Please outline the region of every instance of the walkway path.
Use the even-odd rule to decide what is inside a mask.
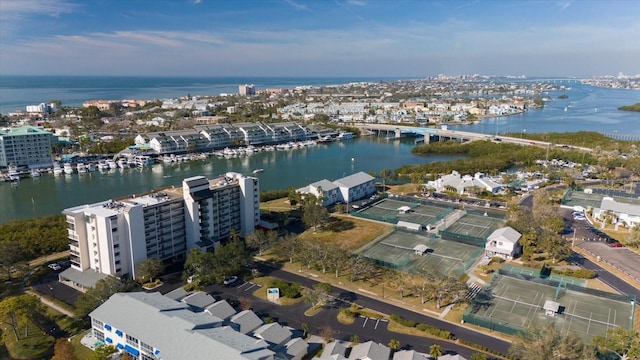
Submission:
[[[46,305],[63,314],[72,318],[75,318],[75,315],[70,311],[62,307],[37,293],[34,292],[30,290],[26,290],[26,293],[36,296],[40,299],[42,303]]]

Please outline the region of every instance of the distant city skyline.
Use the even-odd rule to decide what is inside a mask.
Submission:
[[[0,2],[0,75],[129,75],[152,76],[354,76],[414,77],[467,74],[588,77],[592,76],[640,73],[640,20],[640,1],[630,0],[604,1],[513,1],[336,0],[332,1],[272,0],[225,1],[197,0],[156,1],[4,0]]]

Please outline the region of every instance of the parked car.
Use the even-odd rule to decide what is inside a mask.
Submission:
[[[616,242],[614,242],[610,244],[611,247],[618,248],[623,248],[625,247],[622,243]]]
[[[53,264],[49,264],[48,266],[51,270],[58,271],[62,270],[62,267],[56,263],[51,263]]]
[[[228,278],[223,281],[223,285],[228,286],[232,285],[233,284],[239,280],[237,276],[233,276],[229,278]]]

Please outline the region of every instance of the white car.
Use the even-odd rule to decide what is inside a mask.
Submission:
[[[228,278],[223,281],[223,285],[228,286],[232,285],[233,284],[238,281],[238,277],[237,276],[233,276],[229,278]]]
[[[48,267],[52,270],[56,271],[60,271],[62,268],[61,266],[56,263],[51,263],[53,264],[49,264]]]

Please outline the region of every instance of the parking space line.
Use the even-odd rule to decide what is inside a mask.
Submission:
[[[256,286],[257,285],[253,283],[249,283],[252,285],[247,288],[242,291],[246,291],[245,292],[250,290]]]
[[[379,318],[376,322],[375,327],[374,325],[374,329],[378,329],[377,328],[379,324],[380,320]]]
[[[363,324],[363,327],[365,327],[367,322],[369,318],[367,317],[365,317],[365,320]]]
[[[245,282],[241,284],[236,287],[237,289],[241,289],[244,285],[250,284],[249,282]]]

